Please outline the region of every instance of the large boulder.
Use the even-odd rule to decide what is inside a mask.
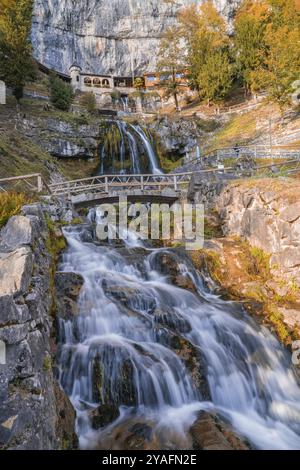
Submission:
[[[218,416],[205,412],[200,412],[198,418],[190,429],[190,433],[193,441],[193,448],[196,450],[249,450],[248,444],[233,431],[230,425],[221,420]]]
[[[151,261],[151,267],[155,270],[168,277],[171,283],[177,286],[177,287],[195,292],[198,291],[196,287],[190,276],[185,272],[183,273],[180,266],[181,260],[177,255],[175,251],[168,250],[164,251],[159,251]]]
[[[31,279],[33,268],[33,254],[29,247],[21,247],[10,253],[0,253],[0,295],[11,295],[24,294],[28,291]]]
[[[76,423],[76,413],[68,397],[60,387],[55,380],[54,388],[56,407],[57,414],[56,427],[56,434],[59,444],[60,449],[65,450],[72,450],[78,448],[78,440],[77,436],[75,432]]]
[[[180,359],[181,359],[189,373],[193,384],[195,388],[200,395],[202,400],[209,401],[211,400],[211,395],[207,377],[207,368],[203,354],[200,350],[184,337],[168,328],[162,328],[158,325],[157,330],[157,336],[160,343],[172,349]]]
[[[95,409],[90,411],[89,415],[91,422],[92,427],[95,431],[101,428],[106,426],[114,421],[118,418],[120,414],[118,406],[117,406],[113,404],[104,404]]]
[[[57,272],[55,276],[56,304],[56,309],[57,315],[61,318],[65,320],[71,319],[78,314],[78,306],[77,302],[84,280],[82,276],[78,274],[71,272]]]
[[[33,229],[31,220],[27,217],[21,216],[12,216],[8,221],[6,225],[1,232],[0,240],[0,244],[11,251],[21,246],[26,245],[31,245],[33,241]]]
[[[107,297],[112,300],[119,303],[128,309],[134,311],[145,311],[150,314],[152,314],[156,307],[156,302],[155,298],[148,293],[135,287],[131,287],[119,285],[112,285],[108,283],[105,279],[103,282],[103,288]]]

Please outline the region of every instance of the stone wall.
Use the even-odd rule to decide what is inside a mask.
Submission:
[[[52,305],[52,271],[53,261],[47,249],[49,233],[45,217],[41,206],[37,204],[23,207],[22,215],[12,217],[0,233],[0,339],[5,345],[5,364],[0,364],[0,449],[66,449],[76,447],[75,424],[75,413],[69,400],[59,386],[53,372],[53,353],[54,344],[51,313]]]
[[[297,180],[286,179],[285,180],[266,179],[232,183],[223,190],[218,199],[217,204],[223,224],[224,236],[238,236],[247,240],[251,245],[259,248],[270,255],[270,266],[273,273],[281,279],[294,283],[300,288],[300,186]]]

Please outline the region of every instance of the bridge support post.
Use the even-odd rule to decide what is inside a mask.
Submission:
[[[178,187],[177,178],[175,174],[173,178],[174,178],[174,190],[177,191],[178,189]]]
[[[143,192],[144,188],[144,178],[145,177],[141,176],[141,189]]]
[[[41,175],[38,175],[37,178],[37,192],[39,193],[43,191],[43,181]]]
[[[105,192],[108,193],[109,191],[108,178],[106,175],[105,180]]]

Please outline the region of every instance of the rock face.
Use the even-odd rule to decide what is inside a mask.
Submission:
[[[50,313],[52,304],[50,271],[52,260],[47,250],[46,240],[49,234],[41,206],[37,204],[23,208],[23,215],[12,217],[0,234],[0,340],[5,344],[5,364],[0,364],[0,449],[48,450],[76,447],[75,422],[75,413],[69,400],[58,384],[53,374],[50,341],[52,326]]]
[[[164,117],[156,120],[149,124],[150,129],[160,142],[161,149],[164,154],[175,155],[179,157],[185,156],[189,149],[193,148],[198,140],[204,135],[196,124],[196,120],[180,118],[178,119],[173,119],[168,117]]]
[[[214,208],[218,197],[219,197],[222,190],[226,185],[226,175],[215,173],[207,174],[195,173],[190,180],[187,197],[192,202],[204,205],[206,209],[210,208]]]
[[[157,51],[159,40],[164,30],[175,23],[177,10],[184,6],[190,5],[195,0],[181,0],[174,2],[159,0],[76,0],[35,0],[32,34],[32,40],[35,57],[48,67],[69,74],[69,68],[75,60],[79,63],[84,71],[97,74],[109,74],[129,76],[155,70]],[[215,4],[229,21],[233,13],[240,0],[215,0]],[[196,0],[200,5],[203,0]]]
[[[23,120],[22,124],[24,133],[34,142],[52,155],[59,158],[68,158],[72,157],[83,158],[91,158],[95,156],[98,145],[97,141],[100,127],[96,124],[82,124],[79,122],[66,122],[58,119],[50,118],[31,118]]]
[[[281,182],[267,179],[259,181],[254,185],[248,182],[232,184],[224,189],[219,198],[218,205],[223,223],[223,230],[225,235],[236,235],[245,239],[252,245],[270,255],[270,266],[273,272],[287,281],[293,281],[300,287],[300,204],[298,196],[299,192],[299,184],[295,182],[283,181]]]

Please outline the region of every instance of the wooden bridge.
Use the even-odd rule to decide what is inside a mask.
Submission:
[[[7,191],[11,190],[37,192],[53,198],[66,197],[75,204],[85,203],[102,200],[112,200],[117,198],[121,195],[125,195],[129,198],[137,199],[141,198],[150,200],[156,197],[170,199],[178,199],[186,196],[191,181],[194,175],[201,175],[204,180],[213,178],[227,180],[254,176],[261,177],[288,174],[295,172],[300,172],[300,158],[246,169],[234,167],[225,167],[219,164],[217,168],[201,169],[191,172],[164,174],[102,175],[69,181],[63,181],[47,185],[41,174],[36,174],[0,179],[0,191]]]

